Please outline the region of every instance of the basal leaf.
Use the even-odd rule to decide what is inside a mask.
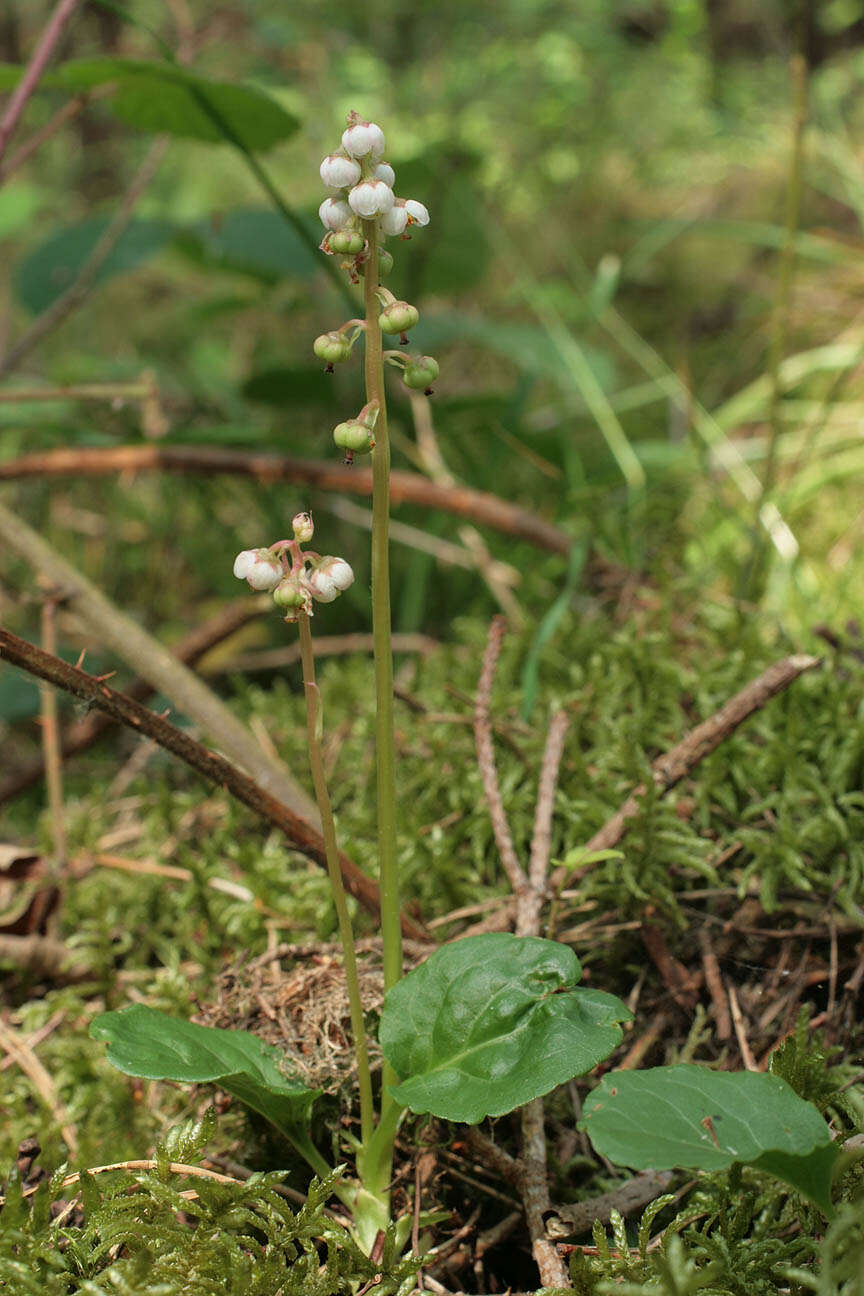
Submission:
[[[735,1162],[756,1165],[791,1185],[831,1215],[831,1174],[836,1152],[828,1127],[814,1105],[801,1099],[781,1077],[755,1072],[734,1073],[713,1071],[691,1064],[637,1071],[615,1071],[606,1075],[586,1103],[580,1128],[585,1130],[599,1153],[615,1163],[638,1169],[724,1169]]]
[[[468,1123],[504,1114],[595,1066],[619,1043],[622,1033],[618,1024],[631,1016],[625,1005],[611,994],[576,987],[582,970],[571,948],[552,941],[506,934],[486,934],[454,942],[438,950],[387,993],[379,1034],[383,1053],[402,1081],[390,1091],[410,1110]]]
[[[320,1091],[308,1089],[300,1079],[284,1073],[285,1056],[251,1033],[205,1027],[136,1004],[120,1011],[103,1014],[90,1025],[91,1038],[108,1041],[107,1058],[120,1072],[137,1077],[193,1083],[214,1082],[284,1130],[305,1126],[313,1104]]]

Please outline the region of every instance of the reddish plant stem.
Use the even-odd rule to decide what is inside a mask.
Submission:
[[[35,90],[56,48],[64,29],[83,0],[60,0],[46,26],[21,80],[13,92],[0,123],[0,159],[4,154],[8,143],[17,126],[25,107]]]

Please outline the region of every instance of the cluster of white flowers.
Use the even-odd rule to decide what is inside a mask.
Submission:
[[[418,200],[397,198],[394,193],[395,171],[382,157],[385,147],[385,138],[380,126],[361,119],[353,112],[342,136],[342,149],[325,157],[320,168],[321,179],[327,188],[338,192],[338,196],[327,198],[318,210],[323,226],[331,233],[362,234],[361,220],[376,219],[379,237],[404,235],[411,225],[426,226],[430,220],[427,208]],[[331,248],[328,234],[321,245],[325,251],[346,252],[352,250],[338,242]]]
[[[311,515],[304,511],[293,518],[294,540],[282,540],[270,547],[242,551],[235,559],[233,570],[235,577],[246,580],[253,589],[272,593],[275,604],[285,610],[285,621],[297,621],[301,610],[311,617],[313,613],[312,601],[331,603],[342,592],[350,587],[354,580],[353,570],[344,558],[301,551],[300,545],[311,539],[314,531]]]

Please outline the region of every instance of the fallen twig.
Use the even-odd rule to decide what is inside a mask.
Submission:
[[[296,815],[317,826],[318,814],[314,803],[284,765],[265,753],[247,728],[201,680],[133,619],[118,609],[109,599],[13,511],[0,504],[0,540],[13,552],[18,554],[62,591],[66,605],[80,615],[104,646],[139,672],[179,710],[198,723],[210,739],[218,744],[232,762],[243,767],[260,787]]]
[[[204,1179],[223,1184],[240,1185],[242,1180],[207,1169],[201,1166],[170,1162],[167,1166],[153,1159],[135,1159],[86,1168],[86,1173],[91,1176],[117,1171],[147,1171],[164,1168],[174,1174]],[[58,1184],[58,1190],[71,1186],[79,1182],[84,1171],[77,1171],[69,1174]],[[37,1193],[43,1185],[41,1182],[23,1190],[21,1196],[27,1198]],[[197,1193],[189,1191],[179,1194],[188,1198],[197,1196]],[[0,1206],[5,1204],[5,1197],[0,1196]]]
[[[51,1076],[37,1057],[29,1043],[0,1020],[0,1047],[8,1053],[28,1077],[53,1115],[69,1151],[72,1156],[77,1155],[78,1145],[77,1132],[61,1099]]]
[[[643,1208],[666,1190],[674,1177],[672,1172],[645,1171],[629,1179],[611,1191],[583,1201],[553,1207],[556,1215],[563,1224],[557,1227],[554,1218],[548,1222],[549,1229],[562,1235],[569,1234],[580,1235],[590,1230],[595,1220],[599,1220],[605,1226],[610,1222],[614,1210],[625,1216]]]
[[[821,659],[799,653],[774,664],[730,699],[713,715],[690,731],[682,740],[652,763],[652,771],[655,783],[663,793],[668,791],[734,732],[745,720],[784,690],[802,674],[821,665]],[[627,830],[629,820],[638,814],[645,789],[639,786],[627,799],[618,811],[585,845],[586,853],[612,848],[618,844]],[[561,865],[552,876],[552,887],[555,891],[596,866],[592,861],[573,870]]]
[[[539,936],[550,854],[551,824],[557,780],[568,722],[565,712],[554,714],[547,738],[540,778],[528,873],[524,871],[517,858],[498,783],[489,713],[494,674],[507,622],[500,615],[491,622],[475,704],[475,742],[484,790],[498,850],[515,896],[517,936]],[[515,1164],[516,1184],[522,1199],[534,1257],[544,1287],[566,1287],[568,1274],[554,1243],[547,1235],[546,1220],[551,1208],[548,1185],[544,1109],[543,1099],[539,1096],[521,1107],[521,1154]]]
[[[295,848],[321,865],[326,866],[324,843],[319,833],[311,824],[273,796],[221,755],[208,749],[185,733],[123,694],[112,690],[101,678],[92,676],[45,652],[36,646],[0,628],[0,657],[66,691],[85,700],[114,719],[158,743],[217,786],[223,787],[260,817],[283,831]],[[339,860],[346,888],[370,912],[377,915],[381,909],[377,883],[363,873],[344,853]],[[404,914],[401,925],[406,936],[422,940],[426,933]]]
[[[266,596],[255,599],[243,599],[230,603],[215,616],[198,626],[172,650],[178,659],[189,667],[200,660],[207,652],[243,626],[273,609],[272,599]],[[90,712],[87,716],[68,726],[62,738],[61,753],[65,760],[88,749],[113,725],[112,717],[100,712]],[[41,780],[45,772],[44,758],[36,758],[28,762],[22,762],[0,785],[0,806]],[[153,685],[141,676],[132,680],[124,691],[127,696],[142,703],[155,692]],[[235,669],[242,669],[238,664]]]
[[[325,490],[368,496],[372,494],[372,469],[351,467],[329,460],[302,459],[271,452],[252,452],[219,447],[152,444],[114,447],[90,447],[68,448],[31,454],[0,464],[0,480],[13,480],[33,476],[110,476],[146,470],[249,476],[263,483],[284,482]],[[463,486],[445,486],[411,472],[395,470],[391,473],[390,494],[391,505],[407,504],[449,512],[519,538],[551,552],[568,555],[572,545],[571,536],[553,524],[490,493]]]
[[[506,626],[506,618],[498,616],[491,621],[476,697],[474,713],[474,729],[477,758],[496,845],[514,895],[519,896],[527,891],[528,879],[518,860],[506,816],[497,775],[490,717],[490,703],[495,671]]]

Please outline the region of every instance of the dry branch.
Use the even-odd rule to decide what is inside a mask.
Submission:
[[[774,664],[730,699],[711,717],[691,730],[680,742],[652,763],[653,779],[661,793],[669,790],[689,773],[735,731],[745,720],[792,684],[800,675],[821,665],[821,659],[798,653]],[[588,853],[615,847],[626,833],[629,821],[638,814],[645,789],[639,786],[611,818],[586,844],[584,850]],[[561,865],[552,876],[552,888],[556,890],[589,871],[595,865],[588,863],[573,870]]]
[[[491,621],[476,697],[474,715],[474,730],[477,759],[496,845],[514,895],[519,896],[527,890],[528,880],[517,857],[505,811],[499,785],[495,760],[490,712],[490,704],[495,671],[506,626],[506,617],[498,616]]]
[[[14,90],[0,122],[0,159],[4,154],[8,143],[17,126],[26,105],[33,94],[46,69],[68,23],[83,0],[60,0],[45,28],[23,76]]]
[[[324,843],[320,833],[309,823],[271,795],[222,756],[208,749],[187,734],[125,695],[113,690],[101,679],[90,675],[43,651],[36,646],[0,628],[0,657],[59,688],[80,698],[168,750],[217,786],[223,787],[265,821],[282,830],[295,848],[322,866],[326,866]],[[346,889],[370,912],[376,915],[381,911],[377,884],[361,872],[347,856],[340,854],[340,865]],[[425,932],[404,915],[401,923],[405,936],[423,940]]]
[[[135,445],[116,447],[86,447],[34,453],[0,464],[0,480],[13,480],[33,476],[108,476],[145,470],[248,476],[265,483],[283,482],[330,491],[367,496],[372,494],[372,470],[327,460],[302,459],[271,452],[252,452],[214,447],[175,445]],[[390,505],[409,504],[448,512],[519,538],[551,552],[568,555],[572,544],[571,537],[555,525],[490,493],[462,486],[438,484],[412,472],[395,470],[390,475]]]
[[[197,627],[173,649],[178,659],[188,666],[193,665],[211,649],[250,621],[273,610],[272,599],[263,595],[260,599],[246,598],[230,603],[215,616]],[[102,712],[91,712],[82,719],[71,724],[62,736],[61,751],[64,760],[90,748],[104,733],[112,728],[112,718]],[[22,764],[0,783],[0,806],[41,780],[45,772],[45,764],[43,758],[36,758]],[[125,691],[127,697],[142,703],[155,692],[154,687],[146,679],[139,677],[130,682]]]
[[[134,619],[121,612],[109,599],[14,512],[0,504],[0,540],[61,590],[67,606],[71,607],[99,638],[102,645],[132,666],[181,711],[193,719],[233,762],[243,767],[260,787],[294,813],[315,826],[318,822],[317,807],[284,765],[265,752],[246,727],[242,724],[215,694],[166,647],[146,632]]]

